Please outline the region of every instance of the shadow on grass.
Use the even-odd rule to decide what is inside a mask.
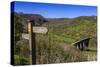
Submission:
[[[83,51],[95,52],[98,50],[89,49],[86,49]]]

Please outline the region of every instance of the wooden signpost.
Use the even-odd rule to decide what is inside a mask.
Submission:
[[[23,33],[22,36],[22,38],[27,39],[29,40],[29,44],[30,54],[30,64],[36,64],[36,47],[35,34],[37,33],[46,34],[48,31],[49,30],[45,27],[38,27],[34,26],[34,23],[30,21],[28,21],[28,34]]]
[[[48,31],[49,30],[45,27],[33,27],[33,33],[46,34]],[[30,40],[29,39],[29,33],[27,34],[28,33],[23,33],[22,36],[22,38]],[[29,24],[29,26],[30,26],[30,25]],[[30,31],[30,30],[29,29],[29,31]]]
[[[33,32],[36,33],[46,34],[48,31],[49,30],[45,27],[33,27]]]
[[[25,33],[23,33],[22,36],[23,39],[25,39],[29,40],[29,34]]]

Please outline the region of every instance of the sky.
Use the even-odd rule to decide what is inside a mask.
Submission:
[[[15,9],[10,9],[13,11],[18,13],[33,14],[40,14],[46,18],[73,18],[81,16],[90,16],[94,15],[97,16],[97,7],[95,6],[88,6],[78,5],[64,4],[57,4],[43,3],[29,2],[21,2],[17,1],[13,3],[15,4],[11,6],[15,7],[13,8]]]

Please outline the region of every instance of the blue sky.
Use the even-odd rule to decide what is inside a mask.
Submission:
[[[18,2],[18,1],[13,4],[15,4],[14,7],[14,11],[18,13],[23,12],[21,13],[34,14],[40,14],[46,18],[72,18],[80,16],[86,16],[97,15],[97,7],[95,6],[89,6],[75,5],[61,4],[57,4],[43,3],[29,2]]]

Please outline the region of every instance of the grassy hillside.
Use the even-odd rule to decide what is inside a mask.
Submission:
[[[92,17],[86,17],[88,16],[84,17],[80,17],[73,19],[71,23],[65,25],[65,24],[62,26],[63,25],[59,26],[54,25],[56,26],[47,27],[49,28],[49,32],[48,35],[52,37],[50,38],[54,41],[53,42],[59,43],[58,44],[62,43],[63,46],[63,43],[67,45],[70,45],[75,42],[84,38],[88,37],[92,38],[90,39],[89,48],[85,49],[86,50],[82,52],[83,54],[87,56],[88,60],[96,60],[97,53],[96,55],[97,51],[96,53],[97,49],[97,32],[96,34],[97,30],[97,23],[95,22],[97,22],[95,17],[91,16]],[[59,23],[66,22],[62,20],[63,21]],[[55,25],[55,23],[60,24],[56,22],[58,21],[54,22]],[[53,22],[48,22],[51,23]],[[73,50],[72,48],[71,50]],[[47,24],[48,26],[48,23]]]
[[[97,20],[95,16],[81,16],[83,17],[71,18],[73,19],[60,18],[48,19],[48,22],[47,22],[42,25],[48,28],[48,33],[46,34],[36,34],[36,63],[39,64],[56,63],[74,62],[89,61],[93,61],[97,59]],[[16,41],[15,48],[15,55],[14,53],[15,59],[15,65],[18,65],[23,64],[21,65],[29,64],[29,49],[28,40],[22,39],[20,35],[19,37],[20,39]],[[81,51],[73,46],[72,47],[72,43],[73,43],[86,37],[90,37],[91,38],[90,40],[89,47],[87,48],[83,51]],[[24,27],[23,25],[22,29]],[[26,30],[26,28],[23,29]],[[21,18],[16,18],[19,19]]]
[[[48,63],[44,61],[47,60],[49,64],[50,63],[54,63],[69,62],[87,61],[93,61],[97,59],[97,32],[96,34],[97,30],[97,23],[96,18],[92,16],[88,17],[87,16],[85,17],[78,17],[73,19],[67,20],[65,19],[61,20],[63,19],[48,20],[50,21],[46,23],[43,25],[47,27],[49,31],[47,35],[40,35],[38,34],[37,36],[38,44],[42,46],[38,48],[40,53],[45,53],[40,55],[40,56],[44,56],[44,59],[43,57],[39,57],[43,60],[40,62],[46,63]],[[89,47],[85,49],[85,50],[81,52],[81,51],[76,49],[75,47],[71,46],[72,44],[73,43],[84,38],[85,38],[87,37],[91,38],[90,40]],[[49,58],[45,58],[48,57],[48,53],[49,54]],[[42,49],[39,49],[40,48]],[[49,60],[51,61],[48,61]]]

